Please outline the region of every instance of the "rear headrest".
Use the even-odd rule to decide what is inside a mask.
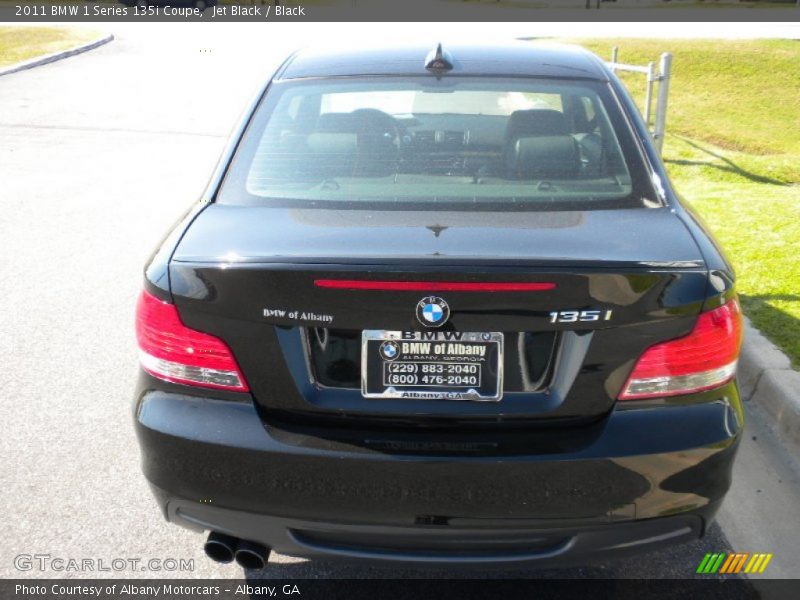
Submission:
[[[345,155],[349,154],[354,155],[358,149],[357,133],[340,133],[316,132],[308,135],[306,139],[306,143],[310,151],[315,154],[338,154]]]
[[[516,138],[534,136],[551,136],[566,135],[570,133],[563,113],[552,109],[515,110],[509,117],[506,132],[506,140],[510,141]]]
[[[580,157],[576,141],[569,135],[563,136],[547,136],[523,137],[517,140],[509,157],[508,172],[509,177],[519,179],[567,178],[578,175],[580,168]]]
[[[380,112],[372,109],[360,109],[350,113],[323,113],[318,118],[315,127],[315,131],[321,132],[342,133],[357,133],[362,135],[379,134],[386,123],[381,119]]]
[[[396,168],[397,150],[392,138],[384,135],[386,123],[382,120],[389,117],[371,109],[362,109],[349,113],[325,113],[319,116],[315,126],[315,131],[307,136],[306,145],[313,152],[319,165],[311,168],[324,173],[326,177],[357,176],[387,176]]]
[[[319,116],[314,129],[319,132],[354,133],[359,131],[361,124],[361,120],[356,116],[351,113],[324,113]]]

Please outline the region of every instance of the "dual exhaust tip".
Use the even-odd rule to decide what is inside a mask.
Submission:
[[[228,535],[211,531],[204,546],[205,552],[208,557],[218,563],[229,563],[235,560],[238,565],[244,569],[255,570],[264,569],[269,559],[270,549],[258,543],[239,539]]]

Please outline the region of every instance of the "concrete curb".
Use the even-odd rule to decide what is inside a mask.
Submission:
[[[0,76],[9,74],[47,64],[88,51],[96,48],[112,41],[114,38],[113,34],[109,34],[101,38],[72,48],[64,51],[58,52],[21,62],[4,69],[0,69]]]
[[[792,369],[789,358],[784,354],[745,319],[745,339],[739,363],[738,378],[743,399],[758,405],[770,416],[774,429],[783,442],[800,452],[800,373]]]

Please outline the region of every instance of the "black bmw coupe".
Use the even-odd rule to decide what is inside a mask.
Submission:
[[[147,264],[135,322],[142,369],[135,396],[135,419],[145,474],[168,521],[209,534],[205,548],[211,559],[262,568],[271,549],[284,554],[440,564],[561,564],[639,552],[704,536],[725,495],[744,420],[735,374],[743,330],[732,268],[710,233],[672,187],[645,125],[623,85],[598,57],[579,48],[518,42],[502,46],[443,45],[297,52],[270,77],[234,135],[202,199],[170,233]]]

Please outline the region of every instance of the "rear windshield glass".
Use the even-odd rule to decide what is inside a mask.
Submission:
[[[643,165],[641,155],[605,83],[520,79],[419,78],[349,78],[275,82],[268,90],[246,132],[223,183],[218,202],[230,204],[326,207],[346,205],[356,208],[413,206],[419,208],[469,207],[496,210],[515,207],[524,209],[587,208],[643,207],[659,206]]]

